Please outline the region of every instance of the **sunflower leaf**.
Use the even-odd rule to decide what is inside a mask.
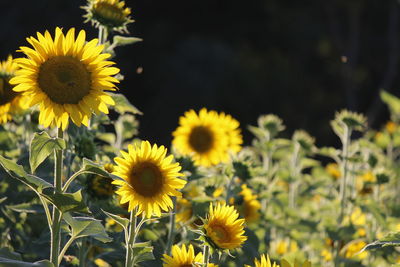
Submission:
[[[84,202],[82,198],[81,190],[78,191],[74,193],[65,193],[57,192],[43,193],[43,196],[54,205],[63,213],[67,212],[71,212],[73,211],[78,212],[91,213],[90,212],[87,206]]]
[[[128,37],[117,35],[116,34],[113,38],[113,42],[112,46],[116,47],[117,46],[123,46],[131,44],[142,41],[142,39],[141,38],[133,37]]]
[[[26,185],[31,189],[37,193],[40,194],[44,188],[52,188],[53,186],[49,183],[40,178],[33,175],[27,174],[22,166],[17,164],[14,162],[1,156],[0,157],[0,164],[6,171],[10,176],[20,181]]]
[[[21,261],[19,260],[0,257],[0,267],[54,267],[54,266],[50,261],[46,260],[38,261],[33,263]]]
[[[102,210],[107,216],[115,221],[120,225],[121,225],[126,231],[129,224],[129,219],[121,217],[115,214],[110,213],[103,210]]]
[[[114,108],[118,113],[123,114],[129,112],[136,114],[142,115],[143,113],[129,102],[127,98],[122,94],[111,93],[107,93],[112,97],[115,102],[115,105],[111,108]]]
[[[68,212],[62,215],[64,219],[71,228],[71,238],[76,239],[83,237],[90,236],[104,243],[112,241],[112,238],[109,237],[106,232],[105,229],[100,220],[97,220],[93,218],[87,217],[72,217]]]
[[[55,150],[61,150],[66,148],[65,140],[58,138],[51,138],[45,131],[40,133],[35,133],[30,145],[30,152],[29,161],[32,174],[40,164]]]
[[[384,247],[393,246],[391,247],[400,246],[400,232],[396,232],[394,233],[390,233],[388,234],[384,237],[383,238],[368,244],[358,253],[361,253],[366,250],[379,249]]]
[[[83,171],[89,173],[96,174],[101,176],[110,178],[114,180],[121,180],[125,181],[123,179],[106,171],[102,166],[86,158],[84,158],[83,161],[83,166],[81,171]]]
[[[132,252],[134,256],[133,261],[134,265],[135,265],[141,262],[149,260],[153,260],[155,259],[153,253],[153,247],[152,247],[150,242],[149,241],[147,242],[137,243],[133,244],[133,246],[130,245],[130,249],[134,252]]]

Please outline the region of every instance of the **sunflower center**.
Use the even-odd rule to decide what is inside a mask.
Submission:
[[[89,94],[91,87],[91,75],[84,64],[77,59],[70,56],[56,56],[49,59],[41,65],[38,76],[38,83],[41,90],[45,92],[52,101],[59,104],[78,104],[85,96]]]
[[[130,175],[130,183],[131,185],[137,193],[145,197],[151,197],[158,194],[161,190],[163,185],[163,178],[162,174],[159,169],[159,167],[152,163],[148,162],[141,163],[133,169]]]
[[[12,89],[13,87],[9,84],[8,79],[4,78],[0,78],[0,105],[4,105],[11,102],[18,94],[18,93],[13,91]]]
[[[196,126],[191,132],[189,138],[189,143],[192,148],[197,152],[199,153],[203,153],[209,151],[213,144],[213,136],[209,129],[205,127],[201,126]]]
[[[220,242],[221,242],[225,241],[229,239],[229,234],[226,229],[222,226],[218,225],[214,225],[213,228],[213,230],[217,237]]]

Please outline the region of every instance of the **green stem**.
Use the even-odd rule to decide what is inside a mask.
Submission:
[[[60,236],[61,212],[53,204],[53,216],[52,220],[51,241],[50,260],[55,267],[59,267],[58,259],[60,248]],[[54,182],[55,192],[62,192],[62,170],[63,150],[55,150],[54,154],[55,158]],[[63,138],[63,131],[59,127],[57,135],[58,138]]]
[[[84,237],[82,238],[81,238],[78,246],[79,246],[78,256],[79,260],[79,267],[85,267],[85,261],[87,253],[85,251],[85,243],[86,239]]]
[[[204,267],[208,267],[209,263],[209,256],[210,258],[209,251],[210,249],[208,245],[204,245],[203,256],[203,262],[204,266],[203,264]]]
[[[62,191],[63,193],[66,192],[69,186],[74,179],[75,181],[75,178],[82,174],[87,173],[92,173],[86,170],[81,170],[77,172],[70,177],[66,182],[62,188]]]
[[[48,206],[47,202],[39,193],[38,196],[40,200],[45,211],[46,216],[48,224],[50,231],[52,230],[52,219]]]
[[[170,214],[169,217],[170,221],[170,225],[169,230],[167,242],[165,254],[170,255],[172,245],[175,234],[174,232],[175,228],[175,222],[176,204],[176,197],[173,197],[172,202],[173,200],[173,209]]]
[[[137,216],[136,217],[137,210],[135,209],[136,210],[132,210],[130,214],[130,222],[129,229],[128,240],[126,240],[126,256],[125,267],[132,267],[133,260],[132,249],[129,249],[134,246],[136,236],[136,232]]]
[[[346,196],[346,192],[348,173],[348,156],[349,150],[348,152],[349,147],[351,131],[350,130],[346,125],[344,128],[343,148],[342,155],[342,167],[343,175],[340,186],[340,203],[341,201],[339,220],[338,219],[339,225],[341,225],[343,220],[346,206],[347,199]]]
[[[73,242],[76,239],[72,237],[71,237],[64,246],[58,257],[58,264],[61,264],[61,262],[63,258],[63,257],[67,250]]]

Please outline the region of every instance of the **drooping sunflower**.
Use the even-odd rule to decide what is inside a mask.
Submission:
[[[68,127],[69,119],[78,126],[82,124],[87,126],[93,112],[97,114],[101,112],[108,114],[107,104],[114,105],[114,101],[111,96],[107,94],[105,90],[115,91],[115,83],[120,82],[112,76],[119,72],[119,68],[111,67],[115,62],[105,60],[111,56],[103,52],[103,45],[97,45],[98,39],[93,39],[85,44],[86,34],[82,29],[75,40],[75,29],[71,28],[65,36],[61,29],[56,27],[54,40],[47,30],[44,35],[37,33],[37,39],[33,37],[26,38],[33,48],[23,46],[19,48],[28,58],[19,58],[15,60],[21,69],[16,72],[16,76],[10,80],[10,84],[15,84],[14,91],[21,92],[30,98],[29,107],[39,103],[39,123],[46,127],[56,126],[64,130]]]
[[[234,204],[237,209],[242,217],[244,217],[247,223],[251,223],[256,221],[258,220],[260,216],[259,211],[261,207],[261,203],[257,200],[257,195],[253,194],[250,188],[249,189],[245,183],[241,187],[242,190],[239,194],[239,199],[242,200],[238,203],[236,200]]]
[[[280,266],[276,264],[276,262],[271,263],[271,261],[268,254],[266,257],[265,254],[262,254],[259,261],[256,257],[254,260],[254,267],[278,267]],[[245,265],[245,267],[252,267],[249,265]]]
[[[222,111],[219,115],[220,123],[221,127],[225,130],[225,132],[228,137],[228,149],[235,153],[239,152],[241,150],[241,146],[243,142],[243,138],[241,134],[241,131],[239,127],[240,123],[230,115],[223,112]]]
[[[18,66],[13,60],[11,55],[4,61],[0,61],[0,123],[5,123],[13,118],[11,117],[27,108],[27,99],[20,94],[12,90],[13,86],[9,83],[10,79],[14,76],[16,71],[18,70]]]
[[[181,169],[179,163],[172,163],[173,155],[166,157],[167,149],[163,146],[158,147],[155,143],[152,147],[148,141],[142,141],[140,146],[128,145],[128,152],[121,151],[122,157],[117,157],[114,159],[117,164],[113,173],[125,180],[114,180],[113,184],[121,186],[115,192],[121,196],[120,204],[129,203],[128,210],[129,212],[138,207],[136,216],[144,212],[146,217],[149,218],[153,215],[157,216],[161,216],[161,210],[167,211],[174,206],[170,196],[175,196],[180,197],[182,193],[176,190],[183,188],[186,183],[186,181],[177,177],[184,175],[179,172]]]
[[[228,159],[229,138],[226,133],[225,129],[221,125],[218,113],[214,111],[208,111],[204,108],[197,114],[194,110],[190,110],[180,117],[179,122],[180,125],[173,133],[174,138],[172,143],[178,151],[184,155],[191,155],[196,165],[208,166],[215,165]]]
[[[87,5],[82,7],[87,13],[83,16],[86,18],[86,22],[91,21],[95,27],[103,26],[111,30],[122,32],[128,32],[126,27],[129,23],[133,22],[132,18],[130,17],[131,9],[125,6],[125,2],[117,0],[88,0]]]
[[[207,239],[211,241],[212,245],[217,249],[228,250],[237,248],[241,247],[243,243],[248,239],[244,234],[244,227],[243,225],[245,221],[244,219],[238,219],[239,215],[233,206],[229,206],[225,204],[218,203],[215,208],[210,202],[208,215],[203,225]]]

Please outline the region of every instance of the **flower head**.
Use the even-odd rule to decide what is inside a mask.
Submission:
[[[198,114],[193,110],[185,112],[184,116],[180,117],[179,123],[180,125],[173,133],[173,144],[178,151],[184,155],[191,155],[196,165],[209,166],[228,161],[230,152],[235,153],[241,149],[242,137],[238,128],[239,123],[229,115],[224,113],[218,114],[215,110],[208,111],[204,107]]]
[[[215,207],[210,203],[208,216],[205,221],[204,226],[205,234],[208,240],[210,240],[214,248],[222,250],[240,248],[247,238],[244,234],[244,219],[238,219],[239,215],[233,206],[229,206],[225,204],[218,203]]]
[[[28,57],[14,59],[21,69],[16,71],[16,76],[9,81],[16,86],[12,89],[16,92],[20,92],[29,97],[29,107],[39,103],[39,123],[46,127],[56,126],[64,130],[68,127],[69,119],[78,126],[82,124],[87,125],[93,113],[108,113],[107,104],[114,105],[114,100],[103,91],[107,90],[114,91],[117,79],[111,76],[119,72],[119,68],[111,67],[114,63],[106,60],[111,55],[102,53],[103,45],[97,46],[98,40],[94,39],[85,43],[86,35],[85,31],[81,30],[75,40],[75,29],[71,28],[65,36],[61,29],[56,27],[54,40],[47,30],[44,35],[37,33],[37,39],[33,37],[26,38],[33,48],[23,46],[19,49]]]
[[[171,256],[166,255],[168,254],[163,254],[163,267],[190,267],[194,266],[198,267],[203,266],[203,256],[202,252],[195,254],[193,246],[191,244],[187,247],[183,244],[180,249],[179,245],[175,245],[172,247]],[[210,267],[217,267],[217,265],[210,263],[207,265]]]
[[[256,257],[256,259],[254,259],[254,267],[278,267],[280,266],[276,264],[276,262],[271,263],[269,256],[270,255],[265,256],[265,254],[262,254],[259,261]],[[246,265],[246,267],[251,267],[248,265]]]
[[[127,32],[127,24],[133,22],[130,16],[131,12],[130,8],[125,7],[125,2],[118,0],[88,0],[87,5],[81,8],[85,9],[87,13],[83,16],[86,18],[86,22],[91,21],[96,27],[103,26],[111,30],[122,32]]]
[[[10,79],[14,76],[16,71],[18,70],[18,66],[13,60],[12,56],[8,56],[7,60],[0,62],[0,123],[5,123],[10,120],[11,120],[13,115],[19,113],[27,108],[26,97],[24,97],[20,94],[12,90],[13,86],[9,83]]]
[[[114,159],[116,163],[114,174],[124,180],[114,180],[113,184],[120,186],[116,192],[121,198],[121,204],[129,203],[128,211],[131,211],[137,207],[137,215],[144,212],[146,217],[149,218],[153,215],[157,216],[161,216],[161,210],[166,211],[173,207],[171,196],[181,197],[181,193],[177,189],[183,188],[187,181],[177,178],[177,177],[184,175],[179,172],[181,168],[178,163],[172,163],[173,158],[172,154],[166,157],[167,150],[162,146],[158,147],[155,143],[152,147],[148,141],[142,141],[140,146],[128,145],[128,152],[121,151],[122,157],[117,157]]]

